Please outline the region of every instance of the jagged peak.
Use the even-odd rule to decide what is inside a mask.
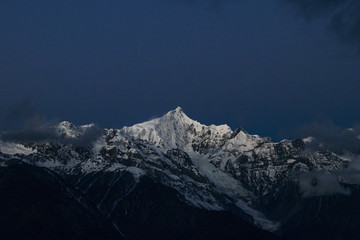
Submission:
[[[142,139],[154,144],[171,148],[184,148],[194,142],[201,142],[203,138],[211,139],[215,142],[221,141],[224,136],[230,136],[232,132],[231,128],[225,124],[217,126],[218,125],[204,125],[199,122],[188,117],[183,111],[182,107],[177,107],[177,108],[168,112],[161,117],[145,122],[134,125],[130,127],[125,127],[120,131],[132,137]]]
[[[184,112],[182,108],[180,107],[178,107],[173,110],[171,110],[164,115],[163,117],[168,116],[173,116],[182,118],[184,117],[188,117]]]
[[[183,112],[182,108],[179,106],[174,110],[172,111],[179,112]]]
[[[191,125],[192,124],[200,125],[200,123],[190,118],[186,115],[181,107],[177,107],[176,109],[170,111],[163,116],[164,117],[159,118],[160,121],[169,120],[175,123],[179,123],[180,122]]]
[[[179,106],[174,109],[169,111],[164,115],[175,114],[184,114],[185,115],[184,111],[183,110],[180,106]]]
[[[63,137],[70,138],[76,138],[78,137],[86,131],[86,130],[95,126],[96,125],[92,123],[79,126],[77,126],[74,124],[68,121],[63,121],[59,123],[56,128],[58,134]]]
[[[70,128],[87,128],[95,126],[95,124],[94,123],[86,124],[78,126],[77,127],[74,123],[67,121],[63,121],[59,123],[58,126]]]
[[[63,121],[59,123],[58,126],[58,127],[67,128],[73,128],[76,126],[74,124],[68,121]]]
[[[160,123],[169,122],[176,123],[174,124],[181,122],[186,122],[189,124],[195,123],[197,124],[201,124],[195,120],[193,120],[186,115],[183,111],[181,107],[178,107],[175,109],[167,112],[167,113],[160,117],[152,119],[151,120],[140,123],[135,124],[130,127],[125,127],[125,129],[134,128],[139,128],[137,127],[144,128],[154,128],[154,126]]]

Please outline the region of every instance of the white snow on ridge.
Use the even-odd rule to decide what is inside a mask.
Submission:
[[[155,119],[153,120],[138,124],[136,124],[130,127],[123,127],[122,132],[126,134],[135,138],[148,141],[150,143],[160,146],[163,144],[161,138],[160,138],[155,130],[155,125],[158,123],[159,119]]]
[[[211,210],[223,210],[223,203],[215,197],[219,194],[227,195],[241,210],[253,217],[255,224],[266,230],[273,231],[277,229],[279,224],[269,220],[260,212],[251,207],[251,190],[246,190],[241,183],[225,171],[225,164],[229,161],[233,161],[243,154],[255,149],[256,154],[265,158],[272,153],[272,145],[263,138],[256,135],[250,135],[243,131],[236,131],[236,135],[228,125],[204,125],[189,118],[179,107],[159,118],[120,129],[106,129],[104,134],[95,142],[92,148],[93,155],[85,160],[71,154],[72,159],[65,164],[51,159],[35,164],[57,170],[63,170],[79,169],[85,173],[101,171],[129,171],[136,180],[155,169],[162,172],[167,178],[164,183],[182,193],[186,200],[195,206]],[[152,163],[161,163],[172,169],[182,170],[181,166],[168,158],[166,154],[169,149],[181,149],[188,154],[193,164],[187,171],[192,171],[196,174],[209,180],[202,182],[190,176],[187,180],[186,175],[175,175],[167,169],[155,165]],[[93,127],[94,123],[77,127],[69,122],[63,122],[58,125],[57,133],[64,138],[78,138],[89,128]],[[28,155],[37,152],[20,144],[0,142],[0,151],[6,154],[19,154]],[[120,164],[125,159],[140,163],[130,167]],[[268,176],[274,179],[277,168],[268,168]],[[292,163],[296,160],[291,159],[286,163]],[[112,155],[106,151],[115,150]],[[143,170],[135,166],[145,166]],[[119,158],[119,162],[111,161],[114,159]],[[141,155],[138,160],[134,155]],[[101,150],[105,149],[105,155]],[[258,148],[260,142],[262,147]]]
[[[240,131],[234,138],[229,140],[224,147],[227,151],[228,150],[236,149],[237,151],[244,152],[248,151],[253,149],[260,143],[261,139],[259,136],[255,135],[250,135],[242,131]]]
[[[223,172],[217,168],[207,159],[203,156],[194,152],[188,153],[192,161],[199,171],[211,181],[215,186],[218,191],[225,194],[230,197],[235,198],[241,197],[245,198],[249,195],[247,191],[241,186],[241,184],[229,175]]]
[[[268,219],[260,212],[250,207],[246,202],[240,199],[248,199],[249,195],[250,195],[247,190],[245,190],[239,182],[229,175],[217,168],[212,164],[203,156],[199,154],[193,152],[188,154],[191,157],[192,161],[202,174],[207,177],[210,182],[214,184],[217,190],[233,199],[237,199],[236,205],[246,213],[253,217],[255,224],[259,227],[265,230],[272,231],[276,231],[281,225]]]
[[[202,129],[202,125],[200,123],[189,118],[185,115],[180,107],[179,107],[174,110],[169,112],[162,117],[128,127],[124,127],[121,131],[126,134],[135,138],[147,141],[158,146],[162,146],[168,148],[176,148],[180,147],[186,143],[189,127],[192,125],[194,129],[200,131],[198,130]]]
[[[189,118],[182,110],[179,106],[178,108],[169,112],[162,117],[128,127],[121,129],[121,133],[132,137],[136,139],[141,139],[157,146],[160,146],[169,149],[178,148],[183,149],[191,149],[191,145],[194,141],[200,143],[204,138],[214,144],[215,144],[221,141],[225,136],[229,136],[233,133],[230,127],[225,124],[217,126],[213,125],[207,126]]]

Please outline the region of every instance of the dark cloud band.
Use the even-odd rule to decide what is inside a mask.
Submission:
[[[300,14],[304,17],[311,19],[319,17],[323,17],[327,20],[329,29],[336,33],[337,36],[346,43],[350,43],[356,45],[360,50],[360,1],[356,0],[283,0],[298,9]]]

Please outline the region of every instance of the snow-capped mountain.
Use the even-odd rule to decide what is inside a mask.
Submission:
[[[347,184],[345,180],[341,181],[341,169],[345,169],[349,162],[333,153],[324,151],[309,151],[304,146],[309,139],[285,140],[276,143],[272,139],[249,134],[242,129],[232,130],[226,125],[217,126],[213,125],[207,126],[191,119],[179,107],[161,117],[142,123],[120,129],[106,129],[90,144],[76,141],[92,131],[96,126],[91,124],[78,127],[68,122],[63,122],[54,127],[58,138],[75,141],[26,142],[0,142],[0,166],[5,168],[16,159],[36,167],[42,167],[54,174],[81,193],[81,197],[76,197],[79,203],[85,206],[89,203],[96,206],[96,209],[109,218],[119,232],[123,232],[122,226],[123,222],[121,216],[130,214],[122,204],[125,198],[130,195],[147,179],[175,191],[181,202],[196,209],[219,212],[229,212],[244,221],[265,230],[279,234],[288,230],[287,221],[293,220],[293,216],[298,216],[298,211],[285,213],[284,209],[290,209],[304,198],[304,192],[309,186],[314,188],[311,197],[327,196],[327,191],[316,191],[316,183],[303,181],[304,177],[314,172],[319,172],[336,177],[336,184]],[[346,191],[334,192],[346,195]]]

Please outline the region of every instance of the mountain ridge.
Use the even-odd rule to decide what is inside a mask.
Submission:
[[[130,173],[133,179],[131,184],[135,186],[145,177],[149,177],[153,181],[175,190],[181,195],[182,201],[194,207],[211,211],[228,211],[234,213],[244,220],[265,230],[279,233],[286,228],[286,222],[279,214],[278,206],[272,207],[277,202],[287,201],[281,197],[284,191],[295,192],[290,198],[296,197],[296,201],[300,201],[310,191],[314,197],[330,194],[344,194],[342,184],[347,184],[337,180],[342,169],[348,165],[348,161],[333,153],[321,151],[307,151],[306,146],[307,139],[287,140],[276,142],[268,138],[262,138],[257,135],[251,135],[240,129],[233,131],[228,125],[207,126],[191,119],[178,107],[159,118],[120,129],[104,129],[89,145],[77,144],[76,139],[80,139],[95,127],[94,123],[77,127],[69,122],[61,122],[55,130],[61,139],[74,139],[70,141],[36,142],[28,143],[0,141],[0,166],[5,167],[8,160],[15,158],[35,166],[44,167],[57,173],[65,179],[77,179],[72,184],[86,195],[97,181],[96,176],[112,176],[113,180],[109,181],[103,196],[94,199],[99,209],[109,216],[113,215],[119,200],[125,192],[117,193],[109,200],[114,185],[124,173]],[[315,185],[307,178],[325,179],[311,172],[325,172],[338,183],[337,189],[323,190],[321,184]],[[108,201],[109,207],[104,208],[103,204]]]

